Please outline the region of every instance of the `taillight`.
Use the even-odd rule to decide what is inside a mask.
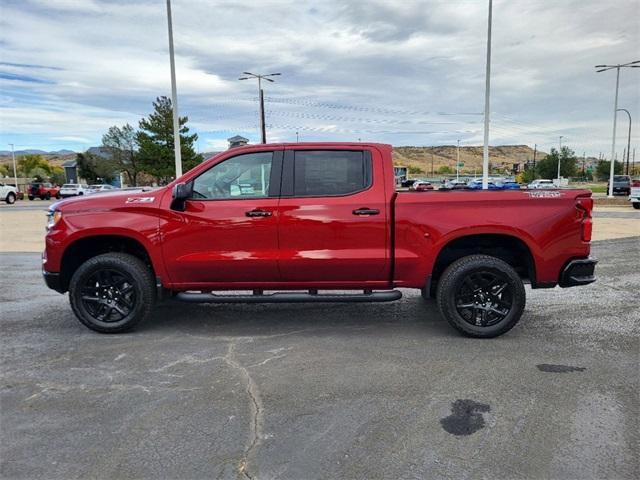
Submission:
[[[577,199],[576,208],[580,211],[582,215],[581,230],[581,237],[582,241],[586,242],[590,242],[592,237],[592,229],[593,227],[591,213],[593,206],[593,199],[589,197],[579,197]]]

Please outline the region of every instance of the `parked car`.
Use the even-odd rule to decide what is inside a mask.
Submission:
[[[60,196],[63,198],[74,196],[81,196],[90,193],[88,185],[84,184],[63,184],[60,190]]]
[[[630,195],[631,189],[631,179],[629,175],[614,175],[613,180],[613,195]],[[607,196],[609,193],[609,184],[607,184]]]
[[[7,204],[11,204],[15,203],[16,199],[18,199],[18,190],[12,185],[0,183],[0,200],[4,200]]]
[[[114,186],[106,184],[97,184],[93,185],[89,185],[89,186],[86,193],[90,194],[107,191],[111,191],[117,189]]]
[[[409,190],[414,191],[423,191],[434,190],[433,186],[430,182],[418,180],[418,181],[414,182],[409,189]]]
[[[408,188],[412,186],[417,180],[415,179],[406,179],[401,182],[401,187],[404,188]]]
[[[552,180],[544,179],[536,179],[531,182],[527,187],[530,189],[553,189],[557,188],[555,184],[554,184]]]
[[[48,200],[53,197],[53,198],[60,199],[60,188],[51,184],[47,182],[32,182],[28,189],[28,199],[31,201],[36,198],[40,198],[42,200]]]
[[[632,204],[633,208],[640,209],[640,180],[632,180],[631,184],[629,200]]]
[[[463,180],[449,180],[444,182],[443,186],[444,187],[442,188],[455,190],[466,189],[468,188],[467,184],[469,183]]]
[[[515,181],[511,180],[503,180],[505,181],[496,182],[496,185],[500,188],[504,190],[520,190],[521,187],[519,183]]]
[[[483,185],[483,182],[481,178],[477,178],[472,180],[467,184],[468,189],[478,190],[482,189]],[[490,179],[488,182],[488,189],[491,190],[501,190],[502,188],[492,181]]]

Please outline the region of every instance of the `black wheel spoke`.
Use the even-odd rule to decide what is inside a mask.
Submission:
[[[100,322],[118,322],[128,317],[135,307],[137,300],[133,280],[127,273],[111,268],[103,268],[90,275],[80,291],[80,298],[88,314]]]
[[[462,281],[455,295],[455,308],[464,321],[478,327],[489,327],[498,323],[508,316],[513,304],[512,293],[508,277],[499,271],[490,269],[471,271]]]

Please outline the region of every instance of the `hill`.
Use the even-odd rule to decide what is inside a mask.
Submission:
[[[407,146],[393,147],[393,160],[395,165],[399,166],[416,167],[426,174],[437,173],[439,168],[446,166],[455,171],[457,147],[453,145],[446,145],[442,146],[424,147]],[[506,146],[489,147],[489,155],[492,168],[502,170],[507,169],[511,170],[514,164],[522,164],[533,159],[534,150],[525,145],[510,145]],[[460,161],[465,164],[460,171],[465,174],[471,174],[482,171],[483,151],[482,146],[460,146]],[[546,156],[545,152],[537,151],[536,160],[540,160]]]

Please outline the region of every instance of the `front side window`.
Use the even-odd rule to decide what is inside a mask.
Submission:
[[[269,185],[273,156],[273,152],[257,152],[236,156],[217,164],[197,177],[193,182],[192,199],[226,199],[263,198],[269,196]]]
[[[294,159],[294,196],[319,196],[346,195],[364,190],[371,185],[370,166],[370,158],[365,156],[363,151],[347,151],[327,150],[325,151],[296,151]]]

